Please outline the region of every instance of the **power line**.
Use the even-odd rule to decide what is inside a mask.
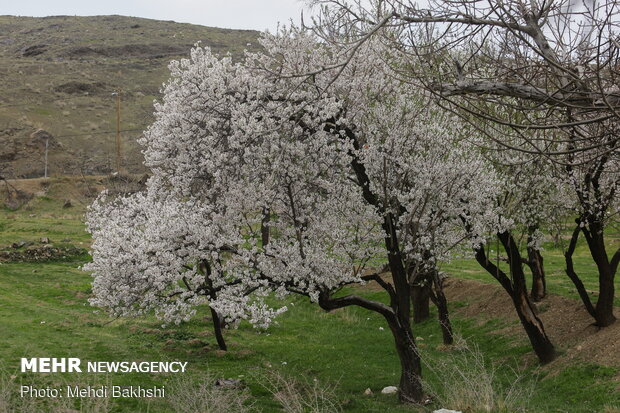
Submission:
[[[64,98],[60,98],[52,100],[39,102],[40,103],[28,103],[12,104],[4,105],[0,106],[0,108],[12,107],[27,106],[31,106],[40,105],[48,103],[53,103],[58,101],[62,101],[74,99],[84,97],[89,97],[93,95],[83,95],[81,96],[75,96]]]
[[[88,95],[84,95],[74,96],[63,98],[59,98],[45,101],[41,101],[37,103],[25,103],[13,104],[1,105],[0,108],[14,107],[27,106],[33,106],[42,105],[50,103],[54,103],[59,101],[63,101],[84,98],[95,97],[99,97],[106,96],[105,94],[101,95],[90,94]],[[146,95],[146,93],[141,91],[132,91],[129,93],[134,93],[138,92],[142,93]],[[152,105],[152,103],[148,105]]]

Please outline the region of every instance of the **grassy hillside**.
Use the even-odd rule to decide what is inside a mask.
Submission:
[[[4,344],[0,350],[0,411],[7,405],[21,412],[39,411],[130,412],[158,412],[189,411],[174,395],[198,401],[204,394],[197,385],[206,377],[241,379],[257,412],[282,412],[278,398],[317,396],[340,405],[343,412],[429,412],[442,407],[470,412],[619,412],[620,398],[617,388],[619,359],[614,349],[620,335],[620,324],[597,332],[588,316],[575,317],[575,312],[584,312],[574,293],[564,286],[559,276],[563,264],[554,258],[561,251],[547,243],[549,289],[552,295],[538,307],[561,356],[547,367],[539,367],[508,300],[491,279],[478,273],[474,261],[463,259],[446,267],[454,278],[448,288],[452,320],[459,337],[458,344],[450,348],[443,347],[436,317],[413,327],[423,357],[430,404],[416,409],[399,406],[394,395],[381,395],[381,388],[398,383],[399,367],[390,332],[379,315],[355,307],[327,313],[305,299],[290,295],[283,304],[290,309],[267,332],[261,332],[243,322],[238,330],[226,330],[225,335],[230,348],[227,353],[217,350],[206,307],[190,323],[163,327],[155,318],[113,319],[88,304],[91,276],[78,269],[90,258],[85,254],[35,263],[0,261],[0,332]],[[83,215],[92,193],[115,182],[104,177],[76,178],[65,177],[46,180],[11,181],[13,187],[33,196],[16,211],[0,207],[0,249],[13,250],[12,243],[28,242],[39,248],[41,237],[49,237],[50,244],[87,248],[91,240],[84,230]],[[155,361],[176,360],[189,362],[186,375],[156,374],[21,374],[18,359],[28,356],[78,357],[90,361]],[[116,399],[112,401],[93,399],[20,399],[14,396],[22,383],[43,386],[87,385],[166,385],[169,396],[165,399]],[[580,243],[575,259],[588,286],[594,286],[595,272],[589,270],[591,259]],[[370,285],[355,288],[355,293],[386,301],[386,294]],[[287,383],[297,383],[286,391],[280,388],[277,397],[272,394],[274,377],[284,377]],[[568,318],[550,314],[559,310],[572,314]],[[479,284],[464,278],[479,278],[491,284]],[[598,349],[592,341],[601,341],[605,346]],[[318,411],[333,412],[337,410],[326,408]]]
[[[0,16],[0,174],[8,178],[43,176],[45,140],[49,138],[49,173],[53,175],[76,174],[90,175],[109,172],[115,165],[114,133],[116,126],[115,99],[111,94],[116,91],[121,92],[121,130],[128,130],[122,134],[125,164],[130,172],[141,171],[141,155],[135,142],[146,125],[152,121],[152,102],[159,97],[160,86],[168,77],[167,65],[170,60],[186,57],[191,47],[198,41],[220,53],[240,57],[245,49],[256,49],[258,32],[246,30],[232,30],[121,16],[76,17],[58,16],[40,18]]]

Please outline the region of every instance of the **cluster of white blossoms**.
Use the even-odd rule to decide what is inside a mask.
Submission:
[[[337,49],[318,44],[312,36],[291,28],[277,35],[263,37],[264,53],[248,54],[242,64],[214,56],[208,48],[192,48],[191,57],[171,64],[171,78],[165,86],[163,100],[156,104],[156,119],[142,138],[146,163],[153,173],[144,192],[110,200],[104,193],[88,211],[88,227],[93,235],[93,262],[85,267],[94,274],[94,305],[108,308],[116,315],[134,315],[153,311],[167,323],[190,319],[199,305],[208,304],[230,323],[245,320],[264,328],[285,308],[271,308],[262,300],[269,294],[299,293],[317,302],[321,293],[333,293],[346,284],[362,282],[362,269],[385,258],[386,214],[397,216],[393,229],[407,266],[449,258],[457,246],[479,244],[488,233],[508,224],[497,211],[498,178],[491,167],[467,140],[467,131],[457,119],[438,110],[420,90],[391,76],[384,61],[391,52],[380,44],[369,41],[344,69],[328,67],[340,58]],[[271,235],[267,243],[261,236],[267,227]]]

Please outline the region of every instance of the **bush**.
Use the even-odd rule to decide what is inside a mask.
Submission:
[[[445,361],[436,361],[433,365],[428,367],[438,379],[440,384],[434,388],[429,383],[425,382],[426,391],[443,408],[475,413],[480,412],[501,412],[512,413],[526,410],[528,401],[532,398],[535,388],[535,382],[531,380],[525,381],[525,376],[510,369],[508,382],[497,376],[498,367],[488,364],[478,347],[468,345],[462,337],[455,336],[455,349]]]
[[[316,379],[310,379],[302,375],[300,380],[277,371],[269,371],[264,373],[261,382],[266,389],[270,392],[286,413],[334,413],[342,411],[342,406],[336,394],[336,384],[321,383]]]
[[[244,388],[228,387],[216,385],[216,379],[210,374],[199,379],[191,378],[184,376],[177,378],[170,382],[166,393],[168,401],[176,412],[183,413],[211,413],[230,412],[243,413],[255,411],[253,404],[250,402],[251,396],[249,391]]]

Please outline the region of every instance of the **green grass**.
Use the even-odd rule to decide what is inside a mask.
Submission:
[[[15,242],[26,241],[38,242],[43,237],[48,237],[51,242],[58,243],[65,241],[79,247],[87,247],[90,243],[90,235],[86,232],[84,222],[84,206],[79,206],[67,209],[62,209],[63,201],[46,197],[39,197],[30,202],[28,207],[15,211],[6,210],[0,211],[0,248]]]
[[[546,274],[547,289],[550,293],[580,300],[574,285],[565,273],[565,262],[562,247],[556,247],[552,242],[546,242],[542,252]],[[596,265],[591,257],[585,241],[582,235],[577,244],[574,256],[574,267],[576,272],[581,279],[586,289],[594,294],[598,294],[598,274]],[[442,270],[449,274],[463,278],[489,283],[497,284],[496,280],[484,270],[480,266],[474,259],[458,259],[442,265]],[[610,257],[620,246],[620,235],[615,231],[610,231],[606,236],[607,250]],[[497,244],[490,247],[491,251],[488,255],[493,262],[497,264]],[[500,267],[507,272],[507,265],[500,260]],[[615,305],[620,307],[620,297],[616,295]],[[529,268],[525,266],[526,276],[530,280]],[[500,254],[505,254],[504,250],[500,250]]]
[[[399,405],[394,395],[380,395],[382,387],[398,384],[400,369],[390,332],[380,316],[356,307],[327,313],[302,297],[291,296],[284,302],[290,309],[265,333],[243,322],[238,329],[224,332],[231,350],[225,354],[217,350],[204,307],[190,323],[164,327],[153,317],[134,319],[113,319],[88,304],[91,277],[79,269],[85,260],[64,262],[0,264],[0,336],[4,342],[0,349],[0,364],[5,375],[15,375],[11,385],[16,392],[18,384],[50,385],[75,384],[87,381],[96,384],[168,385],[175,378],[171,375],[150,374],[83,375],[69,374],[23,374],[18,371],[20,357],[78,357],[85,361],[142,361],[180,360],[189,362],[187,375],[197,380],[209,372],[219,377],[244,379],[258,408],[266,412],[280,411],[272,396],[261,384],[264,372],[275,369],[293,377],[303,377],[336,385],[336,394],[346,412],[412,412],[416,409]],[[506,390],[515,379],[515,370],[525,385],[534,384],[534,392],[522,401],[529,412],[598,412],[609,406],[620,406],[620,399],[612,379],[617,373],[614,368],[576,363],[552,375],[535,367],[523,367],[525,354],[531,359],[530,348],[524,334],[516,338],[494,334],[495,330],[505,327],[507,321],[491,320],[480,326],[479,321],[453,316],[454,329],[466,340],[470,348],[478,348],[489,366],[496,369],[496,386],[499,392]],[[62,202],[51,196],[34,200],[29,210],[0,211],[0,244],[49,236],[52,240],[70,238],[75,243],[89,244],[88,234],[84,230],[81,206],[69,211],[62,208]],[[444,377],[439,365],[459,363],[468,352],[442,351],[440,331],[434,315],[431,319],[414,327],[424,361],[425,381],[435,391],[441,393]],[[113,412],[163,412],[172,411],[166,400],[117,399]],[[461,276],[489,281],[489,276],[477,271],[476,262],[463,260],[450,264],[449,270]],[[562,266],[553,257],[560,257],[560,252],[548,248],[545,257],[550,274],[560,273]],[[581,245],[577,253],[578,269],[587,276],[588,256]],[[355,292],[375,299],[387,301],[383,293],[356,287]],[[554,277],[549,288],[555,293],[563,293]],[[444,406],[435,403],[417,411],[430,411]],[[374,393],[370,396],[362,394],[367,387]],[[451,302],[452,309],[465,304]]]
[[[113,321],[87,304],[90,277],[76,268],[81,262],[39,264],[5,264],[0,267],[0,296],[5,303],[0,309],[0,332],[4,344],[0,350],[0,359],[6,371],[19,376],[19,382],[46,385],[74,382],[83,378],[69,374],[36,375],[17,373],[20,357],[78,357],[84,360],[180,360],[189,362],[189,374],[197,377],[210,371],[219,377],[244,378],[259,406],[268,411],[277,411],[275,403],[251,372],[261,371],[269,365],[293,375],[304,375],[325,382],[337,383],[338,396],[349,412],[412,411],[397,404],[394,396],[379,395],[381,387],[398,384],[399,368],[390,333],[380,316],[358,309],[347,309],[328,314],[302,299],[292,296],[287,302],[290,309],[267,333],[262,333],[245,324],[225,334],[232,348],[225,356],[216,351],[210,332],[210,326],[201,319],[205,312],[190,323],[164,328],[154,319],[121,319]],[[531,404],[533,412],[552,411],[596,411],[606,405],[620,402],[609,377],[615,374],[614,369],[595,366],[576,365],[554,377],[541,380]],[[470,320],[454,318],[455,327],[471,345],[476,345],[489,360],[504,360],[497,380],[507,383],[513,378],[510,369],[519,369],[520,357],[530,351],[523,339],[515,342],[491,332],[502,325],[492,321],[480,327]],[[439,350],[440,333],[434,319],[415,326],[415,334],[423,338],[420,342],[428,379],[432,387],[440,388],[441,379],[432,373],[434,364],[453,356]],[[95,383],[165,385],[170,376],[144,374],[119,374],[92,378]],[[165,403],[122,398],[117,405],[118,411],[168,411]],[[529,380],[537,380],[536,368],[521,372]],[[365,388],[372,388],[374,396],[362,395]],[[382,299],[381,293],[366,293],[373,298]],[[205,341],[207,349],[195,343],[196,339]],[[575,408],[575,399],[587,409]]]

